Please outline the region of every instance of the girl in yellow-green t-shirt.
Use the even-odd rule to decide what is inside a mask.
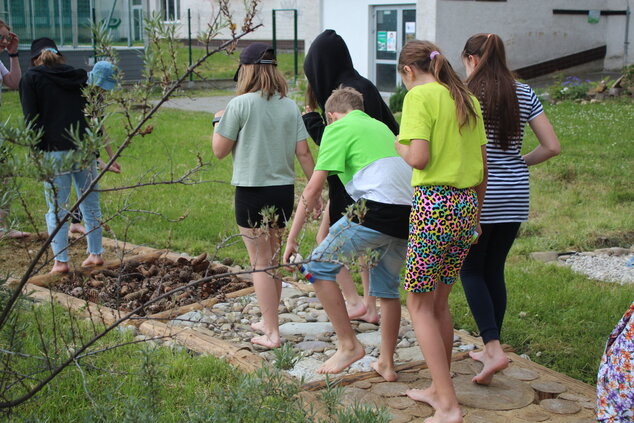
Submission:
[[[479,213],[486,188],[486,136],[478,100],[470,94],[447,60],[433,43],[415,40],[407,43],[400,53],[398,66],[402,80],[408,91],[404,101],[400,133],[396,145],[397,151],[413,169],[412,184],[414,188],[407,256],[407,269],[404,286],[408,293],[408,307],[419,343],[432,375],[432,384],[427,390],[410,389],[407,393],[412,399],[429,403],[436,411],[430,422],[462,423],[462,415],[451,381],[449,367],[453,342],[453,327],[448,305],[448,296],[473,239],[479,234]]]

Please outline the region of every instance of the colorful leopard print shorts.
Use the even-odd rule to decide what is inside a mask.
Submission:
[[[409,234],[404,285],[406,291],[418,293],[434,291],[438,282],[450,285],[454,283],[470,247],[476,227],[477,207],[477,197],[474,188],[459,189],[449,186],[416,186],[414,192],[412,210],[410,215]]]

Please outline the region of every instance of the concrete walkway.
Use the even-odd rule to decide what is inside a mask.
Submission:
[[[215,96],[211,97],[175,97],[164,103],[163,107],[191,111],[205,112],[213,114],[218,111],[224,109],[229,101],[234,97],[232,96]]]

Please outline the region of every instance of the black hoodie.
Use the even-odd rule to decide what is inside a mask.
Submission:
[[[63,64],[50,67],[44,66],[37,66],[29,69],[22,78],[20,84],[20,95],[25,121],[32,122],[36,129],[43,128],[44,134],[36,148],[46,151],[57,151],[72,150],[76,148],[69,134],[70,130],[79,127],[80,134],[84,133],[87,126],[84,114],[84,109],[86,102],[82,94],[82,88],[86,85],[87,75],[85,70]]]
[[[323,112],[325,108],[325,102],[332,92],[341,85],[354,88],[363,95],[365,113],[387,125],[396,136],[399,131],[399,127],[390,110],[383,100],[378,90],[371,81],[361,76],[354,68],[349,51],[343,39],[333,30],[325,30],[312,43],[304,61],[304,72],[313,91],[316,100]],[[311,137],[319,145],[323,134],[325,123],[324,118],[314,111],[304,115],[304,122]]]
[[[355,89],[363,95],[365,113],[387,125],[394,134],[398,135],[399,127],[393,115],[383,100],[378,90],[371,81],[363,77],[354,69],[349,51],[343,39],[333,30],[325,30],[312,43],[304,61],[304,71],[320,109],[325,110],[325,104],[332,91],[341,85]],[[330,175],[328,179],[330,206],[329,210],[331,227],[339,219],[349,205],[354,203],[337,175]],[[320,145],[325,126],[325,118],[316,111],[303,115],[304,123],[309,134],[316,144]]]

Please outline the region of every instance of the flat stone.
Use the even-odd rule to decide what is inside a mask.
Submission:
[[[567,391],[566,386],[558,382],[550,381],[536,381],[529,384],[532,388],[539,392],[555,395],[561,394]]]
[[[323,352],[330,344],[320,341],[303,341],[295,344],[295,348],[301,351],[304,351],[312,353],[319,352]]]
[[[511,410],[525,407],[532,403],[534,399],[534,392],[528,384],[502,375],[496,375],[490,385],[484,386],[473,383],[470,376],[462,375],[454,377],[453,382],[458,399],[461,405],[477,409],[490,410]]]
[[[391,411],[389,412],[390,416],[390,423],[407,423],[411,421],[413,416],[406,414],[399,413]]]
[[[284,288],[282,289],[281,298],[282,300],[291,298],[295,298],[304,296],[303,292],[297,289],[292,287],[287,287],[289,288]]]
[[[377,331],[379,328],[379,326],[375,324],[364,322],[360,322],[357,328],[358,332],[362,332]]]
[[[398,343],[396,347],[399,348],[407,348],[411,346],[411,343],[405,338],[398,342]]]
[[[524,381],[531,381],[536,379],[540,376],[537,372],[517,366],[511,366],[501,372],[506,376],[516,379]]]
[[[457,350],[461,352],[470,351],[472,351],[476,349],[476,346],[473,344],[464,344],[459,346],[458,346]]]
[[[350,387],[346,387],[343,394],[342,399],[342,404],[345,406],[352,406],[356,404],[363,404],[375,408],[379,408],[385,406],[386,404],[385,400],[380,396],[374,393],[363,390],[358,388]]]
[[[372,387],[372,383],[367,380],[362,380],[357,382],[356,382],[351,386],[358,388],[366,390],[371,388]]]
[[[395,397],[388,402],[389,407],[398,410],[403,410],[405,409],[416,405],[416,401],[415,401],[410,398],[406,396],[398,396],[400,397]]]
[[[529,406],[519,410],[516,410],[515,415],[519,418],[526,421],[531,422],[541,422],[546,421],[550,419],[550,415],[544,412],[542,408],[534,404],[529,405]]]
[[[398,361],[407,362],[417,360],[423,360],[423,355],[419,346],[411,346],[413,347],[402,348],[398,348],[397,353]]]
[[[174,325],[183,326],[193,326],[201,321],[205,317],[204,314],[199,311],[192,311],[176,317],[171,323]]]
[[[471,410],[464,416],[464,423],[506,423],[509,421],[504,417],[500,416],[491,411],[477,410]]]
[[[318,374],[316,371],[323,363],[323,362],[310,357],[303,359],[296,363],[294,367],[288,373],[298,379],[304,378],[304,381],[307,382],[324,379],[325,375]]]
[[[432,407],[424,403],[420,402],[416,402],[416,404],[403,410],[403,412],[412,416],[420,419],[414,420],[418,422],[423,422],[423,419],[432,415],[433,411]]]
[[[362,333],[357,335],[358,340],[365,346],[380,347],[381,341],[381,336],[380,331],[370,332]]]
[[[461,375],[475,375],[476,373],[470,364],[468,360],[461,360],[463,361],[453,362],[451,365],[451,371],[453,371]]]
[[[287,335],[300,335],[304,336],[308,335],[317,336],[321,335],[325,333],[333,333],[334,331],[332,324],[328,323],[321,322],[301,323],[289,322],[291,323],[286,323],[280,326],[280,335],[284,336]]]
[[[558,253],[553,251],[548,251],[546,252],[534,252],[530,254],[530,257],[534,260],[544,262],[550,262],[557,261],[558,257]]]
[[[404,396],[407,389],[409,389],[409,386],[403,383],[395,382],[384,382],[376,384],[372,387],[372,392],[377,394],[383,397],[395,397]]]
[[[419,378],[417,373],[405,372],[400,372],[402,373],[398,373],[398,382],[407,383],[413,382],[415,381]]]
[[[368,372],[373,370],[370,365],[372,363],[376,361],[377,358],[367,355],[361,359],[353,363],[349,368],[349,373],[362,372]]]
[[[592,400],[583,395],[575,394],[570,392],[566,392],[561,394],[556,398],[570,401],[585,402],[591,402]]]
[[[293,322],[297,323],[305,321],[295,314],[291,313],[281,313],[280,315],[279,313],[279,318],[280,322],[288,323],[289,322]]]
[[[560,414],[575,414],[581,411],[581,406],[575,402],[571,401],[556,399],[545,399],[540,402],[540,406],[546,410],[553,413]]]

